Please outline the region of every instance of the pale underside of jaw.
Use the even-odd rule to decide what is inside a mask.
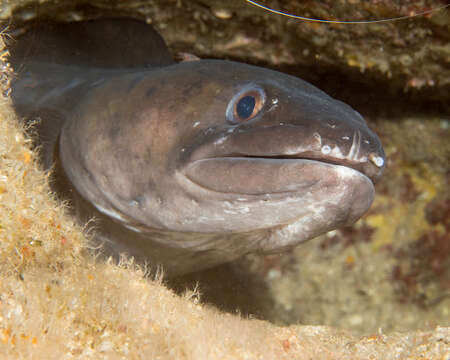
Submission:
[[[179,232],[217,233],[224,232],[242,232],[274,227],[279,227],[280,241],[289,243],[294,237],[298,240],[316,235],[319,229],[326,228],[333,223],[336,212],[340,214],[348,212],[353,220],[360,217],[368,208],[373,198],[373,184],[365,175],[358,171],[344,166],[303,159],[229,158],[200,159],[193,162],[182,172],[176,173],[175,180],[188,196],[184,199],[166,199],[167,207],[159,209],[156,213],[150,209],[134,209],[109,194],[103,194],[110,200],[93,204],[99,211],[133,232],[151,235],[155,229]],[[165,224],[162,228],[152,225],[148,220],[156,216],[159,224]],[[355,193],[370,194],[355,199],[346,195]],[[148,201],[154,203],[154,198],[149,194]],[[354,207],[357,202],[361,203],[355,213]]]

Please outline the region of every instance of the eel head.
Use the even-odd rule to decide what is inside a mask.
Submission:
[[[298,78],[261,68],[227,61],[203,60],[173,65],[153,71],[132,74],[107,81],[90,92],[63,129],[60,139],[61,157],[66,173],[82,196],[94,204],[98,210],[135,232],[144,233],[151,229],[176,232],[207,233],[250,233],[264,229],[266,236],[254,246],[256,250],[270,251],[294,245],[342,225],[356,221],[369,209],[374,197],[374,183],[383,172],[385,159],[380,141],[358,112]]]

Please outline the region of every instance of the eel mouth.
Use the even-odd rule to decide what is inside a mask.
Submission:
[[[365,163],[361,162],[357,162],[346,159],[341,159],[333,157],[328,158],[321,156],[319,156],[313,152],[305,152],[301,154],[284,155],[262,156],[258,156],[246,155],[241,157],[252,159],[252,158],[261,159],[265,159],[284,160],[289,159],[304,160],[308,160],[334,165],[344,166],[355,170],[365,175],[370,178],[370,174],[366,174],[364,165]],[[228,156],[224,156],[225,158]]]
[[[363,163],[355,163],[344,159],[328,158],[316,158],[310,154],[302,154],[302,158],[297,155],[281,155],[273,156],[231,155],[195,160],[188,165],[184,173],[190,180],[203,188],[217,192],[252,195],[281,194],[297,192],[305,192],[320,187],[335,187],[344,182],[349,185],[373,187],[373,181],[366,172]]]

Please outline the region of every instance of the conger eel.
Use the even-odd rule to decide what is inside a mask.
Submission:
[[[24,119],[35,122],[36,139],[45,168],[52,168],[55,176],[55,187],[69,198],[80,221],[96,218],[95,237],[107,254],[127,254],[152,265],[161,264],[169,275],[183,274],[235,259],[249,252],[273,252],[288,248],[345,224],[352,224],[367,211],[374,198],[374,181],[384,172],[385,156],[380,141],[358,112],[301,79],[264,68],[224,60],[203,60],[175,63],[160,35],[144,22],[128,19],[107,19],[63,24],[41,25],[10,41],[10,61],[17,74],[12,84],[12,99],[17,112]]]

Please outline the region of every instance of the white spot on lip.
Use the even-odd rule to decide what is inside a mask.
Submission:
[[[373,163],[378,167],[382,167],[384,164],[384,158],[380,156],[378,156],[372,153],[372,154],[369,155],[369,160]]]
[[[326,145],[325,145],[321,148],[321,152],[326,155],[330,154],[331,150],[330,146]]]
[[[193,128],[198,127],[196,126],[200,125],[200,121],[196,121],[193,125]]]
[[[348,140],[351,138],[348,136],[343,136],[342,139],[344,140]]]

